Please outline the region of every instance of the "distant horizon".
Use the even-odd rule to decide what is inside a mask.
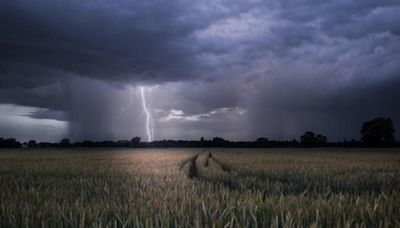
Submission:
[[[34,139],[22,140],[12,136],[10,138],[9,136],[5,137],[1,135],[0,134],[0,138],[6,139],[13,138],[22,143],[25,142],[29,142],[27,141],[33,140],[39,143],[39,142],[48,143],[58,143],[63,139],[67,139],[71,140],[72,143],[76,142],[91,141],[96,142],[113,141],[115,142],[121,140],[130,140],[134,137],[139,137],[137,136],[133,136],[132,138],[110,139],[102,139],[98,140],[92,139],[80,139],[74,140],[67,137],[63,137],[59,140],[53,141],[43,141]],[[259,138],[266,138],[270,141],[281,141],[279,142],[287,141],[291,141],[293,140],[300,141],[300,136],[298,137],[293,138],[289,139],[276,139],[265,137],[260,136],[253,139],[233,140],[225,138],[223,138],[224,140],[232,142],[253,142],[257,140]],[[157,139],[150,141],[150,142],[165,141],[165,140],[180,141],[200,141],[200,139],[171,139],[165,138],[167,139]],[[344,138],[341,140],[329,140],[329,137],[328,139],[328,143],[332,143],[343,142],[343,140],[348,142],[353,140],[360,141],[361,141],[361,137],[357,137],[359,138],[350,138],[348,139]],[[215,137],[204,138],[204,140],[208,140],[209,141],[216,137],[218,138],[222,138],[223,137],[213,136]],[[146,141],[141,138],[141,142],[146,143],[150,143]],[[396,136],[396,141],[397,143],[398,139]]]
[[[0,139],[6,140],[7,139],[14,139],[18,142],[22,144],[28,143],[30,141],[34,141],[38,144],[42,143],[59,144],[63,140],[68,139],[71,144],[78,144],[86,142],[100,143],[105,142],[114,142],[114,143],[127,141],[128,142],[134,138],[139,136],[135,136],[129,139],[117,139],[111,140],[113,139],[97,140],[86,139],[78,140],[72,140],[67,137],[63,138],[58,141],[38,141],[34,139],[27,140],[23,141],[18,139],[14,137],[4,137],[0,136]],[[258,137],[252,140],[231,140],[217,136],[209,138],[203,138],[204,142],[211,142],[215,139],[222,139],[230,143],[254,143],[261,139],[267,139],[266,144],[275,142],[282,143],[290,143],[294,142],[300,144],[301,142],[301,135],[297,138],[278,140],[280,139],[273,139],[265,137]],[[151,141],[146,141],[141,138],[140,143],[145,144],[149,144],[168,141],[177,142],[181,141],[184,142],[202,142],[201,139],[158,139]],[[361,138],[344,139],[335,141],[328,138],[326,144],[333,144],[350,143],[348,144],[355,143],[362,143],[362,139]],[[395,140],[395,144],[399,144],[400,142],[396,137]]]
[[[6,139],[9,138],[13,138],[20,142],[27,142],[33,140],[37,142],[50,143],[59,143],[63,139],[68,139],[72,142],[92,141],[97,142],[108,141],[129,140],[135,137],[140,137],[142,142],[148,142],[145,137],[137,135],[136,136],[121,138],[115,138],[117,137],[100,139],[91,138],[81,139],[71,138],[68,134],[64,136],[59,136],[58,139],[52,140],[38,140],[34,138],[30,138],[18,137],[10,135],[6,135],[2,134],[4,135],[0,135],[0,138]],[[296,140],[300,142],[301,134],[296,137],[288,138],[272,138],[264,136],[257,136],[253,138],[241,139],[237,139],[225,138],[217,135],[211,136],[201,136],[198,138],[166,138],[162,139],[156,138],[150,142],[158,141],[173,140],[177,141],[181,140],[186,141],[199,141],[201,137],[205,140],[211,140],[216,137],[218,138],[222,138],[228,141],[235,142],[252,142],[260,138],[266,138],[272,141],[281,141],[279,142],[288,141]],[[321,134],[327,137],[328,142],[333,143],[339,143],[345,141],[353,141],[351,140],[361,141],[361,125],[358,131],[359,135],[358,136],[349,138],[343,137],[332,139],[328,136]],[[396,140],[400,138],[400,132],[396,127],[396,123],[393,119],[389,117],[393,121],[395,130],[394,135]],[[319,133],[311,130],[307,130],[302,133],[309,131]]]

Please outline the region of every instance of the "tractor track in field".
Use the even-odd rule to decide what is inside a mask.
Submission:
[[[182,161],[181,162],[178,166],[178,168],[181,172],[185,167],[186,166],[188,166],[188,169],[186,173],[186,176],[191,179],[200,177],[199,176],[199,173],[197,168],[196,161],[199,156],[200,155],[206,151],[202,151]]]
[[[206,153],[207,153],[206,158],[203,163],[204,167],[208,167],[211,159],[214,162],[220,167],[222,171],[229,173],[231,173],[232,169],[231,165],[225,163],[214,157],[210,151],[209,151],[204,150],[188,158],[181,161],[178,165],[178,169],[181,171],[187,166],[189,167],[188,168],[186,172],[186,176],[191,179],[195,178],[199,178],[199,172],[196,163],[197,159],[201,154]]]
[[[178,167],[180,171],[184,172],[185,176],[191,179],[195,179],[199,181],[208,183],[213,185],[216,187],[223,186],[227,188],[232,191],[247,191],[248,189],[240,185],[235,178],[236,174],[232,173],[234,170],[231,165],[224,162],[217,158],[209,151],[204,150],[188,158],[183,160],[179,163]],[[221,178],[213,178],[199,174],[198,168],[196,162],[199,156],[204,153],[207,153],[206,158],[203,163],[204,168],[208,168],[210,164],[210,159],[223,171],[230,175],[229,179]]]
[[[210,151],[209,156],[207,159],[209,159],[209,158],[213,160],[224,172],[231,173],[232,169],[231,165],[228,164],[223,162],[220,160],[214,157],[211,153]]]

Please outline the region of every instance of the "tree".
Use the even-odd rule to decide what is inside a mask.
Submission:
[[[380,117],[364,122],[362,126],[361,133],[362,136],[361,139],[366,145],[373,146],[389,146],[394,145],[395,141],[395,129],[392,120],[389,118]]]
[[[70,145],[70,140],[67,138],[65,138],[61,140],[59,144],[61,147],[69,147]]]
[[[320,134],[317,134],[315,140],[316,140],[316,144],[321,145],[323,145],[327,143],[327,137]]]
[[[306,131],[301,137],[301,144],[302,144],[307,147],[316,146],[324,146],[327,142],[327,137],[320,134],[315,134],[314,132],[310,131]]]
[[[315,133],[311,131],[306,131],[301,137],[301,143],[305,146],[310,147],[308,146],[313,146],[315,142]]]
[[[16,141],[16,139],[14,138],[10,138],[6,139],[0,138],[0,148],[17,148],[21,147],[22,144],[20,142]]]
[[[259,143],[268,143],[269,140],[268,139],[264,137],[259,137],[261,138],[257,138],[256,142]]]
[[[213,146],[224,146],[227,142],[225,139],[218,137],[214,137],[212,141]]]
[[[133,137],[131,140],[131,142],[132,146],[136,147],[139,146],[140,142],[141,142],[141,138],[139,137]]]
[[[27,143],[27,147],[30,148],[36,148],[37,146],[37,144],[35,140],[31,140]]]
[[[226,142],[226,140],[222,138],[218,137],[214,137],[213,140],[213,142],[218,143],[222,143]]]
[[[268,146],[269,142],[269,141],[268,139],[264,137],[259,137],[261,138],[257,138],[255,144],[255,146],[262,147]]]

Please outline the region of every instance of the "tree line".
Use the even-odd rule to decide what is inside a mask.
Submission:
[[[58,148],[81,147],[89,148],[94,147],[135,147],[139,148],[150,147],[253,147],[257,148],[268,147],[388,147],[399,146],[395,139],[395,129],[392,120],[388,118],[379,117],[365,122],[362,126],[361,131],[361,140],[352,140],[348,141],[344,140],[339,142],[329,142],[326,136],[309,131],[300,136],[300,142],[296,139],[283,141],[271,140],[263,137],[259,138],[254,141],[229,141],[219,137],[215,137],[211,139],[189,140],[162,140],[150,142],[142,142],[140,137],[134,137],[130,140],[106,141],[93,141],[87,140],[73,143],[66,138],[57,143],[40,142],[38,143],[34,140],[22,143],[13,138],[4,139],[0,137],[0,148]]]

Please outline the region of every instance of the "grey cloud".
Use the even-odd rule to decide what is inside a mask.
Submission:
[[[66,112],[42,109],[42,110],[35,111],[24,115],[35,119],[47,119],[63,121],[68,121],[67,117],[65,113]]]
[[[65,83],[57,82],[58,83],[44,85],[32,88],[24,88],[20,87],[14,88],[9,88],[0,90],[0,102],[3,103],[16,104],[24,106],[28,106],[61,111],[68,111],[68,106],[69,100],[67,88]]]

